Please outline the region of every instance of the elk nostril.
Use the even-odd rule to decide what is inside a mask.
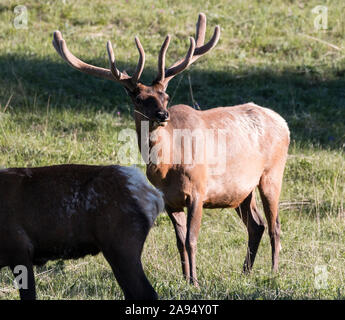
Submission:
[[[156,114],[157,118],[161,121],[166,121],[169,117],[169,113],[166,111],[158,111]]]

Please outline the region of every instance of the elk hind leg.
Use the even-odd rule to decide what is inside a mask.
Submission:
[[[281,229],[278,214],[279,199],[281,188],[282,174],[282,170],[279,170],[279,172],[275,171],[264,173],[260,179],[259,188],[260,193],[268,226],[268,231],[270,238],[272,253],[272,269],[274,272],[278,271],[279,256],[279,252],[281,248],[280,241],[280,235]]]
[[[255,196],[255,189],[241,204],[236,210],[237,214],[239,215],[246,227],[248,232],[248,244],[246,257],[243,266],[243,273],[249,273],[252,269],[258,248],[265,228],[263,219],[259,213],[256,205]]]

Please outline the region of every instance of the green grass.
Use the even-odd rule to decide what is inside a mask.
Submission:
[[[147,59],[142,81],[149,84],[156,72],[157,54],[166,33],[174,35],[167,55],[168,65],[184,55],[188,46],[188,36],[193,34],[198,12],[207,13],[209,37],[215,24],[221,25],[221,39],[216,48],[171,83],[168,89],[174,103],[191,103],[188,76],[191,80],[194,97],[202,108],[238,104],[251,101],[279,112],[288,122],[292,138],[281,197],[282,247],[279,273],[275,275],[270,272],[271,259],[269,240],[266,232],[259,249],[253,272],[250,276],[242,276],[241,269],[246,250],[247,233],[244,226],[233,210],[205,210],[198,245],[198,273],[201,286],[199,290],[187,285],[183,279],[172,226],[165,212],[159,216],[146,242],[143,257],[145,271],[162,299],[345,299],[345,155],[345,22],[343,16],[345,5],[342,0],[326,1],[328,9],[328,30],[316,31],[313,25],[315,16],[311,11],[320,1],[249,1],[167,1],[99,0],[91,2],[85,0],[69,1],[25,1],[28,11],[28,30],[18,30],[13,27],[15,0],[0,3],[0,167],[48,165],[66,163],[110,164],[119,163],[118,151],[121,144],[117,136],[121,128],[134,128],[129,99],[119,85],[85,75],[73,70],[60,59],[51,45],[52,31],[61,30],[72,52],[89,62],[104,67],[108,65],[105,46],[107,40],[111,38],[120,68],[132,72],[136,64],[137,54],[133,39],[138,34],[145,49]],[[38,299],[119,299],[123,296],[104,258],[100,255],[74,261],[55,261],[36,269]],[[17,299],[19,293],[13,288],[11,272],[5,268],[0,273],[0,299]],[[316,289],[314,266],[326,266],[328,271],[327,288]],[[337,46],[338,50],[302,35],[312,36]]]

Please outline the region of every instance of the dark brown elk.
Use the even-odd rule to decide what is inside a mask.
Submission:
[[[36,299],[33,265],[44,265],[48,260],[61,259],[76,259],[89,254],[94,255],[101,252],[110,265],[117,280],[124,293],[126,299],[156,299],[157,295],[144,274],[141,261],[141,254],[145,240],[154,221],[159,212],[164,209],[164,201],[159,191],[150,186],[142,173],[134,167],[110,166],[63,165],[33,168],[13,168],[0,170],[0,268],[8,266],[14,271],[17,266],[24,266],[27,271],[27,286],[19,289],[21,299]]]
[[[74,56],[68,49],[59,31],[54,32],[53,45],[62,58],[79,71],[118,82],[124,86],[133,102],[136,128],[140,150],[147,162],[147,177],[155,186],[163,192],[166,210],[174,225],[184,276],[198,286],[196,271],[196,249],[202,214],[202,208],[235,208],[248,230],[248,249],[243,268],[245,273],[251,270],[260,241],[265,228],[264,222],[258,211],[255,199],[255,188],[259,188],[267,221],[272,250],[272,267],[275,272],[278,268],[278,261],[280,246],[280,226],[278,216],[278,205],[289,142],[289,130],[285,121],[275,112],[251,103],[229,107],[221,107],[200,111],[186,105],[175,105],[167,109],[169,97],[166,92],[169,81],[216,45],[220,34],[220,29],[217,25],[211,38],[205,45],[206,16],[200,13],[196,29],[196,38],[190,38],[190,46],[185,58],[178,61],[169,68],[165,69],[165,57],[171,36],[167,36],[160,50],[158,61],[158,75],[150,86],[140,83],[139,79],[144,67],[145,55],[139,39],[135,38],[140,57],[134,75],[131,77],[117,69],[111,43],[106,43],[111,68],[105,69],[87,64]],[[204,144],[202,151],[198,151],[196,140],[203,138],[203,133],[215,131],[214,142]],[[208,161],[208,155],[215,153],[214,148],[219,150],[214,162]],[[149,133],[143,138],[143,124],[148,125]],[[158,154],[158,158],[148,156],[144,144],[148,144],[149,154]],[[219,142],[221,135],[225,136],[224,144]],[[197,158],[207,155],[203,161],[197,161]],[[223,168],[222,172],[217,172],[216,168]],[[188,214],[187,219],[184,210],[186,206]],[[185,161],[186,154],[190,160]]]

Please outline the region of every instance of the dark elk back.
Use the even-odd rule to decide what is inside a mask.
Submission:
[[[59,165],[55,166],[35,168],[11,168],[0,171],[0,267],[9,266],[14,272],[16,265],[24,266],[28,273],[28,287],[20,289],[21,299],[35,299],[35,287],[33,265],[41,265],[49,260],[79,258],[89,254],[95,255],[101,252],[109,263],[119,284],[123,291],[126,299],[155,299],[157,295],[144,274],[141,262],[141,254],[145,240],[154,221],[164,205],[160,192],[148,184],[147,180],[137,168],[116,166]]]

